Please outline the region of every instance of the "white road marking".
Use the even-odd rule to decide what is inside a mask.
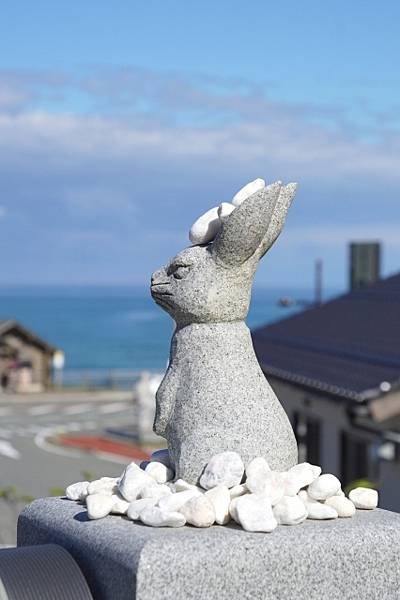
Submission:
[[[0,455],[2,455],[12,459],[17,460],[21,457],[20,452],[13,447],[10,442],[4,440],[0,440]]]
[[[2,407],[4,408],[0,408],[0,416],[6,416],[12,414],[13,414],[13,409],[10,407]]]
[[[51,428],[43,428],[40,432],[35,435],[34,442],[37,447],[41,449],[50,453],[57,454],[63,456],[78,458],[82,458],[82,454],[79,451],[71,449],[67,450],[61,447],[56,446],[47,442],[47,438],[53,435],[56,431]]]
[[[64,414],[69,415],[81,414],[87,412],[88,412],[92,409],[92,405],[85,403],[87,404],[72,405],[74,406],[67,407],[63,410]]]
[[[28,410],[28,413],[35,416],[44,415],[54,411],[56,406],[47,404],[45,405],[36,406]]]
[[[115,403],[103,405],[99,407],[98,412],[104,414],[109,414],[117,412],[120,412],[129,408],[130,408],[130,404],[129,404],[125,402],[113,402]]]
[[[44,428],[34,437],[34,442],[38,448],[48,452],[63,456],[81,459],[86,453],[83,451],[71,448],[68,449],[54,445],[48,442],[47,439],[56,433],[60,433],[61,429],[48,428]],[[128,464],[132,459],[99,451],[90,452],[101,460],[122,464]]]

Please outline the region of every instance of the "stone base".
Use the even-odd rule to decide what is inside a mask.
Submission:
[[[399,598],[400,580],[400,515],[382,510],[358,511],[354,518],[331,521],[307,521],[298,526],[280,526],[270,534],[245,532],[235,525],[205,529],[186,527],[178,529],[155,529],[115,516],[96,521],[88,521],[84,507],[64,499],[51,498],[35,501],[21,513],[18,524],[18,546],[55,543],[62,546],[71,553],[85,576],[96,600],[189,600],[230,600],[234,599],[263,600],[305,600],[327,598],[331,600],[390,599]]]

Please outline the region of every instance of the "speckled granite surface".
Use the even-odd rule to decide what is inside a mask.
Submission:
[[[60,544],[72,554],[86,577],[96,600],[188,600],[230,600],[234,599],[263,600],[319,600],[323,598],[346,600],[396,599],[400,597],[400,515],[381,510],[357,512],[355,518],[332,521],[308,521],[298,526],[277,528],[272,534],[247,533],[233,525],[200,530],[189,527],[178,529],[152,529],[117,516],[95,521],[87,521],[85,507],[63,499],[51,498],[35,501],[21,513],[18,526],[18,545],[52,543]]]
[[[172,339],[169,366],[156,395],[155,432],[166,439],[177,477],[194,484],[198,482],[210,458],[223,451],[236,451],[246,464],[258,456],[263,456],[274,470],[287,470],[298,462],[297,444],[289,419],[266,379],[257,361],[249,331],[244,321],[248,312],[253,280],[259,261],[278,236],[283,226],[287,212],[296,191],[296,184],[283,186],[278,182],[264,188],[248,198],[225,219],[215,240],[210,244],[189,247],[180,252],[165,266],[153,273],[151,284],[151,292],[154,299],[175,321],[176,329]]]

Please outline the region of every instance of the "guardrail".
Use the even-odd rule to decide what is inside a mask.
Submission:
[[[137,382],[140,376],[143,374],[144,370],[117,369],[67,369],[62,372],[58,372],[53,379],[54,388],[65,388],[102,389],[132,389]],[[147,370],[147,372],[152,374],[158,372],[155,370]]]

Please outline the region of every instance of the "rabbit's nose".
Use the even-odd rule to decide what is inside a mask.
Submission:
[[[161,282],[166,279],[164,272],[161,270],[154,272],[151,277],[151,284],[153,285]]]

